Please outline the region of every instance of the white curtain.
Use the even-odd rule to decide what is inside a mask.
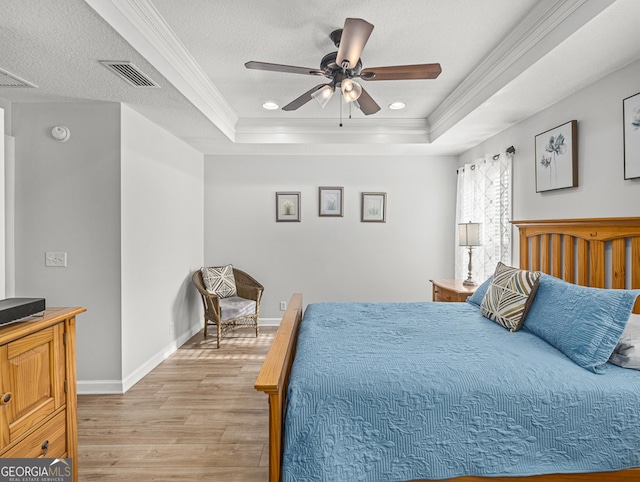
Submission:
[[[472,249],[472,278],[480,284],[493,273],[498,262],[501,261],[507,265],[511,264],[511,227],[510,223],[512,198],[511,189],[512,155],[503,152],[494,156],[490,156],[458,169],[455,238],[456,247],[455,266],[455,278],[464,279],[468,277],[469,248],[458,246],[458,224],[470,222],[482,223],[482,245]]]

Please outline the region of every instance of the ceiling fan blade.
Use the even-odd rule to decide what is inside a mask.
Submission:
[[[339,66],[342,66],[345,61],[349,63],[348,69],[354,69],[365,46],[374,27],[375,26],[362,19],[356,18],[346,18],[340,41],[336,61]]]
[[[318,69],[294,66],[270,63],[253,61],[248,61],[250,62],[245,63],[245,67],[249,69],[254,69],[259,70],[283,72],[288,73],[293,73],[307,75],[325,75],[324,71]]]
[[[327,85],[332,85],[329,83],[325,84],[320,84],[314,87],[291,102],[282,108],[282,110],[289,111],[295,110],[313,99],[312,95],[313,93]]]
[[[361,111],[366,115],[370,115],[375,113],[379,111],[380,107],[373,99],[363,87],[361,94],[357,100],[359,106]]]
[[[369,68],[361,70],[360,77],[364,80],[368,81],[389,80],[400,80],[423,79],[434,79],[438,77],[442,70],[439,63],[426,64],[380,67]]]

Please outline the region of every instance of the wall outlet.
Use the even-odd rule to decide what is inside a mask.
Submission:
[[[67,267],[67,252],[45,252],[45,267]]]
[[[280,310],[282,311],[286,311],[287,307],[287,302],[285,301],[281,301],[280,304]]]

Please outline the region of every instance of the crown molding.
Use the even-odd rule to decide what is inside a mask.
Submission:
[[[341,127],[337,119],[300,119],[290,120],[255,118],[242,118],[236,126],[236,143],[240,144],[249,143],[261,143],[265,144],[276,143],[308,143],[359,144],[363,143],[380,144],[394,143],[411,144],[429,144],[428,124],[425,119],[356,119],[344,120]]]
[[[434,141],[514,79],[564,40],[613,3],[616,0],[604,0],[596,2],[585,0],[543,0],[538,2],[522,21],[461,83],[428,117],[431,141]]]
[[[214,143],[207,139],[190,139],[193,145],[197,145],[200,151],[207,156],[219,156],[225,159],[232,157],[256,156],[260,158],[294,156],[308,159],[314,156],[331,156],[340,155],[358,157],[387,157],[394,159],[400,156],[405,157],[413,157],[426,160],[433,156],[450,158],[454,166],[457,162],[457,153],[453,153],[450,148],[436,146],[432,144],[377,144],[365,143],[359,144],[355,143],[351,144],[327,143],[306,144],[299,143],[295,144],[273,143],[234,144],[230,142],[226,144]]]
[[[221,131],[231,140],[235,141],[235,127],[239,117],[235,112],[149,0],[85,0],[103,19],[149,62]]]

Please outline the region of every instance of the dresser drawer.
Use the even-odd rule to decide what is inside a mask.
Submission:
[[[35,458],[39,457],[56,458],[63,458],[67,455],[66,438],[66,411],[63,410],[32,433],[24,438],[20,443],[1,454],[1,458]],[[47,446],[46,455],[43,446]]]
[[[434,301],[441,302],[461,302],[466,300],[467,294],[460,295],[460,294],[447,290],[438,287],[435,291],[435,297]]]
[[[476,287],[465,286],[462,280],[456,280],[452,279],[450,280],[430,280],[433,286],[432,293],[432,300],[435,302],[465,302],[468,297],[474,293]]]
[[[0,346],[0,365],[2,372],[0,379],[0,391],[3,395],[2,406],[0,413],[0,449],[9,446],[37,427],[64,406],[66,399],[64,390],[65,367],[64,324],[62,322],[18,338]]]
[[[450,292],[437,288],[439,289],[434,290],[434,292],[435,296],[433,301],[440,302],[450,302],[454,301],[454,298]]]

